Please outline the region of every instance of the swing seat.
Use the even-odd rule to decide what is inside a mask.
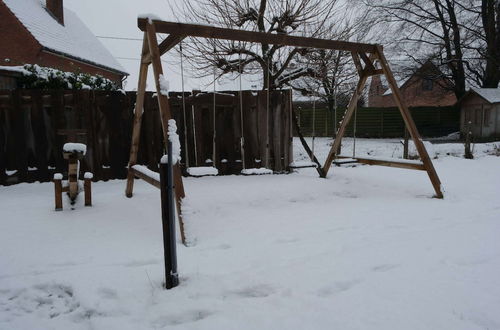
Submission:
[[[289,168],[293,169],[310,168],[316,168],[319,166],[315,163],[310,161],[295,161],[289,164]]]
[[[205,167],[190,167],[186,169],[188,176],[195,177],[213,176],[217,176],[219,174],[218,169],[214,167],[207,166]]]
[[[249,176],[250,175],[262,175],[273,174],[273,172],[271,169],[263,168],[247,168],[249,169],[244,169],[239,172],[243,175]]]
[[[337,166],[340,167],[343,165],[355,166],[355,165],[359,164],[359,161],[357,159],[351,158],[336,158],[332,163]]]

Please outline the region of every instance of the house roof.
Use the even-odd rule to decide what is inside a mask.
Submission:
[[[441,74],[441,72],[438,67],[429,60],[423,64],[413,73],[408,77],[404,78],[399,77],[395,77],[396,83],[397,81],[398,88],[403,88],[414,76],[419,74],[423,72],[426,72],[430,70]],[[382,74],[381,79],[382,85],[387,88],[388,88],[383,94],[384,96],[393,94],[391,89],[390,89],[385,76],[383,75]]]
[[[480,96],[491,104],[500,103],[500,88],[473,88],[469,89],[474,92]]]
[[[35,39],[47,50],[60,54],[110,70],[121,74],[128,75],[124,69],[105,47],[79,18],[74,12],[64,8],[64,25],[59,24],[45,8],[45,1],[41,0],[3,0],[6,5]]]

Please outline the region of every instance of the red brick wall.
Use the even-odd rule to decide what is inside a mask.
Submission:
[[[428,91],[424,90],[422,86],[423,80],[420,76],[413,76],[402,86],[401,91],[408,106],[412,107],[425,106],[450,106],[455,104],[457,100],[453,92],[442,87],[441,84],[445,84],[443,80],[437,80],[433,82],[433,89]],[[383,95],[387,89],[382,86],[380,79],[380,77],[376,76],[372,78],[369,93],[369,107],[396,107],[392,94],[388,95]]]
[[[0,65],[8,66],[11,65],[37,64],[41,66],[45,66],[72,72],[82,72],[92,74],[98,74],[121,84],[122,76],[118,74],[72,59],[56,55],[47,51],[43,51],[41,46],[19,21],[15,17],[12,13],[2,1],[0,1]]]

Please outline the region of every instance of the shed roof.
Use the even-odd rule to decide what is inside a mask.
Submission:
[[[471,90],[480,96],[491,104],[500,103],[500,88],[476,88],[472,87]]]
[[[64,8],[64,25],[59,24],[46,9],[43,0],[3,0],[7,6],[29,32],[42,46],[48,50],[74,58],[113,71],[126,75],[127,73],[114,57],[79,18],[74,12]]]

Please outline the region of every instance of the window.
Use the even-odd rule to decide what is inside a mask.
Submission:
[[[489,108],[485,108],[487,109],[484,109],[484,114],[483,123],[485,127],[489,127],[490,125],[490,112],[491,112]]]
[[[422,81],[422,90],[425,91],[431,91],[433,88],[433,80],[424,78]]]

